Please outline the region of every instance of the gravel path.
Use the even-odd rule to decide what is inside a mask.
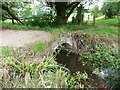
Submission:
[[[41,42],[45,42],[51,40],[51,33],[42,31],[37,31],[31,30],[27,31],[21,30],[12,30],[7,29],[3,30],[0,30],[0,46],[4,46],[17,47],[23,47],[32,43],[39,41]]]

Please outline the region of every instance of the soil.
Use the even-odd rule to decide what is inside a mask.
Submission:
[[[38,41],[42,42],[46,42],[50,40],[51,40],[51,33],[42,31],[28,30],[30,31],[18,30],[12,30],[7,29],[3,30],[0,30],[0,46],[4,46],[17,47],[25,47],[25,46]]]

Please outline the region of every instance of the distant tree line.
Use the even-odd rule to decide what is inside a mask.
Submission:
[[[107,18],[112,18],[119,15],[120,11],[120,1],[118,2],[105,2],[102,8],[102,12],[105,16]]]

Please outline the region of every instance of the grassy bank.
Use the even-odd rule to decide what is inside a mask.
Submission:
[[[92,33],[102,36],[108,36],[106,37],[111,38],[118,39],[118,27],[108,26],[107,27],[98,29],[96,29],[89,31],[83,31],[86,33]]]

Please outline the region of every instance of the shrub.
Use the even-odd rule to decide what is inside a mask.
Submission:
[[[29,24],[33,26],[37,26],[42,27],[52,25],[52,23],[54,19],[53,15],[49,13],[44,13],[33,17],[33,19],[29,20],[28,23]]]

